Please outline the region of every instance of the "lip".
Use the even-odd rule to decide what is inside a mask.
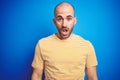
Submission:
[[[61,31],[62,34],[64,35],[68,34],[68,29],[67,28],[63,28]]]

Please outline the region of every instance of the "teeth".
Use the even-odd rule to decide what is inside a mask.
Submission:
[[[67,32],[68,31],[64,29],[63,32]]]
[[[65,30],[62,31],[65,32]]]

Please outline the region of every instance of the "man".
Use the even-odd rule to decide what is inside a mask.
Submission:
[[[85,40],[79,36],[72,34],[72,31],[74,26],[76,22],[76,18],[74,16],[74,9],[72,5],[66,2],[62,2],[55,7],[54,13],[55,17],[53,20],[53,21],[56,26],[58,30],[58,33],[52,35],[47,37],[40,40],[39,41],[37,45],[35,51],[35,55],[32,64],[33,69],[32,80],[41,80],[43,71],[44,71],[45,75],[45,80],[84,80],[84,71],[86,72],[88,80],[97,80],[96,69],[97,62],[95,54],[94,49],[89,41]]]

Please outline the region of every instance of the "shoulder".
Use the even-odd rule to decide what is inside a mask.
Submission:
[[[77,40],[75,41],[80,42],[80,44],[84,45],[88,47],[92,46],[92,43],[88,40],[79,35],[73,34],[74,38],[74,40]]]
[[[44,45],[52,41],[53,41],[54,37],[53,35],[49,35],[49,36],[42,38],[38,40],[38,44],[44,44]]]
[[[90,41],[86,39],[81,36],[76,34],[72,34],[74,38],[74,40],[75,40],[88,44],[90,43]]]

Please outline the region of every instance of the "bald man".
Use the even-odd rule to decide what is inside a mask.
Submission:
[[[33,69],[32,80],[42,80],[42,74],[44,71],[45,75],[45,80],[84,80],[84,73],[86,72],[88,80],[98,80],[97,78],[96,69],[97,61],[94,49],[92,45],[89,41],[82,38],[82,37],[72,33],[73,28],[76,23],[76,19],[74,16],[74,7],[70,4],[66,2],[62,2],[56,6],[54,10],[54,14],[55,18],[53,20],[54,24],[55,24],[58,31],[58,33],[53,34],[45,38],[39,40],[36,46],[34,59],[33,60],[32,65]]]

